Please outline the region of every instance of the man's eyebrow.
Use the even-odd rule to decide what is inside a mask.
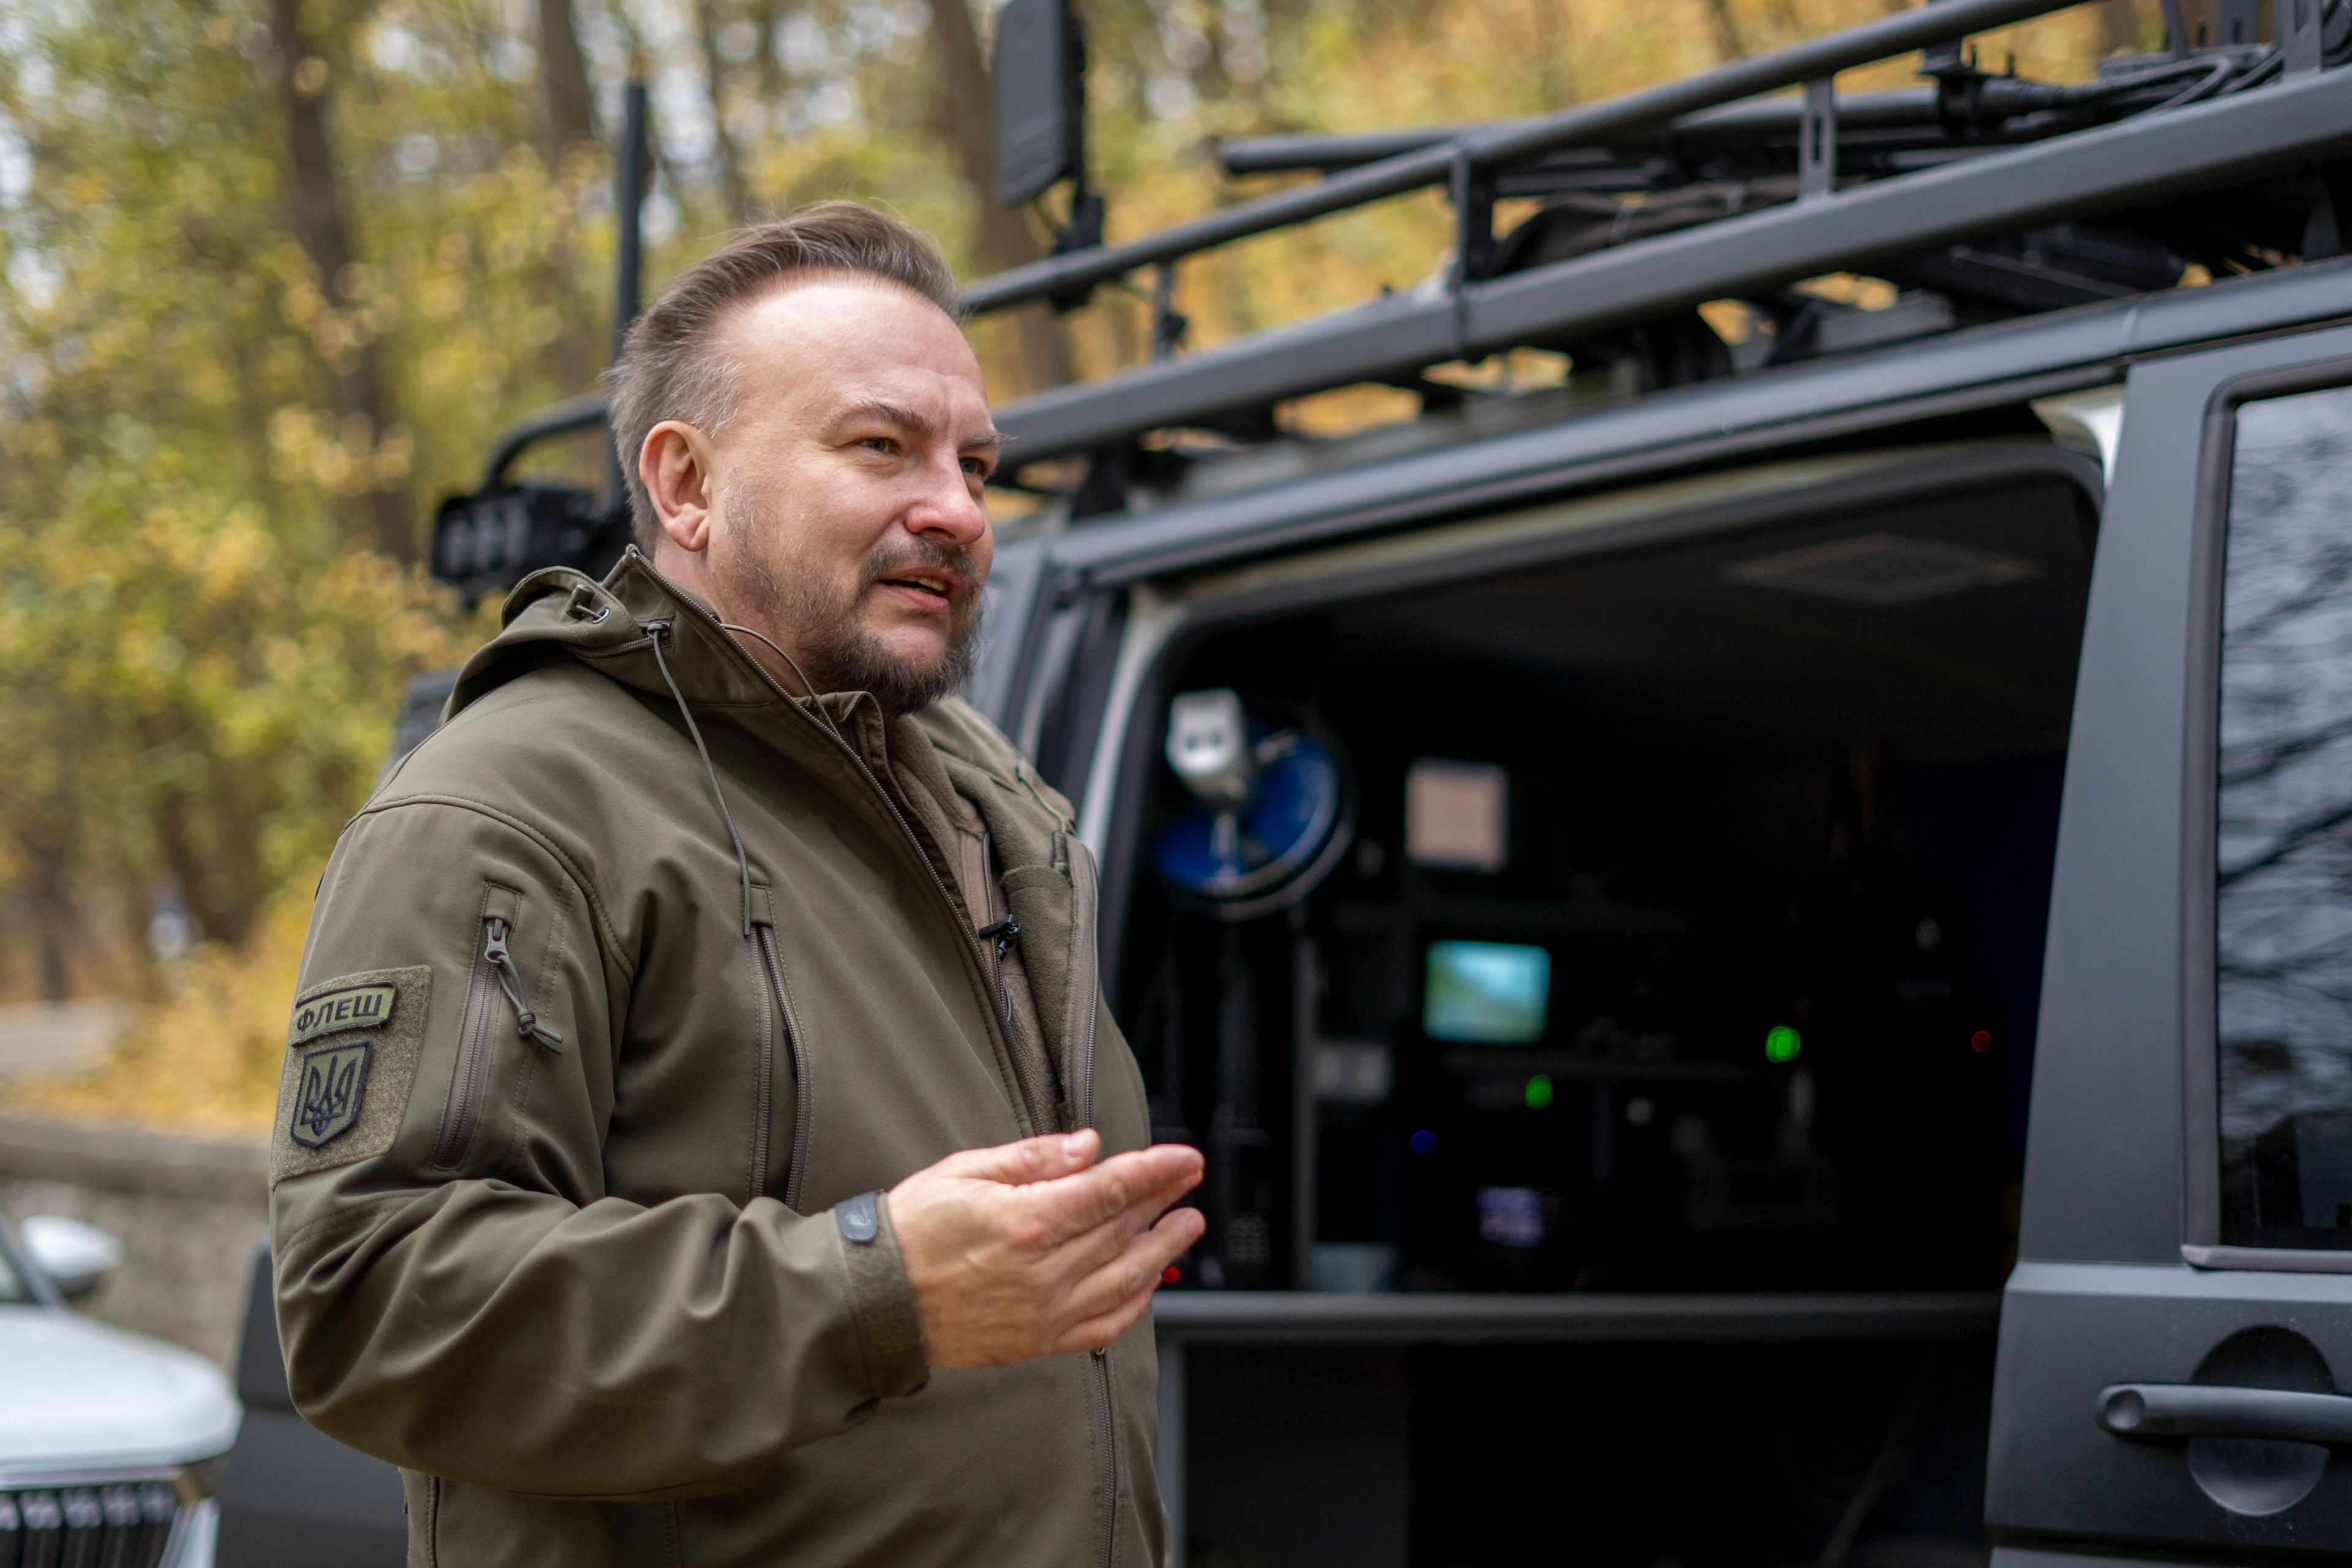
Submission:
[[[871,421],[902,428],[928,439],[936,435],[936,426],[928,416],[909,406],[877,398],[863,400],[845,405],[838,411],[833,423],[839,426]]]
[[[850,425],[862,421],[870,420],[899,427],[928,440],[936,438],[939,427],[929,416],[919,410],[884,399],[867,399],[845,406],[836,416],[836,425]],[[960,447],[965,450],[994,451],[1000,449],[1008,438],[992,427],[963,441]]]

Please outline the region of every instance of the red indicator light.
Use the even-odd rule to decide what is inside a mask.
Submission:
[[[1989,1031],[1979,1029],[1972,1034],[1969,1040],[1970,1048],[1975,1052],[1981,1054],[1989,1051],[1992,1045],[1992,1037]]]
[[[1181,1270],[1176,1265],[1171,1264],[1164,1268],[1162,1278],[1163,1283],[1171,1285],[1177,1282],[1181,1278]]]

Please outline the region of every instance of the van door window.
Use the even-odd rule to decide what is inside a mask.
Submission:
[[[2223,1241],[2249,1247],[2352,1249],[2352,388],[2338,387],[2245,403],[2237,414],[2228,515],[2220,682],[2215,931]]]

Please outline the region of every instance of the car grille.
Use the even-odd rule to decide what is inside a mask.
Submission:
[[[0,1568],[155,1568],[162,1563],[181,1510],[179,1498],[171,1484],[152,1482],[0,1490]]]

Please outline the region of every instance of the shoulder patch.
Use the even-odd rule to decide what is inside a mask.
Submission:
[[[322,1146],[353,1126],[363,1104],[372,1041],[363,1037],[303,1053],[294,1110],[289,1121],[289,1134],[295,1142],[313,1149]]]
[[[270,1163],[271,1185],[287,1177],[378,1155],[390,1149],[404,1119],[424,1038],[432,971],[419,966],[344,975],[305,989],[297,998],[289,1023]]]
[[[389,984],[344,984],[297,1004],[289,1030],[289,1046],[297,1046],[326,1035],[374,1028],[388,1023],[398,998],[398,986]]]

